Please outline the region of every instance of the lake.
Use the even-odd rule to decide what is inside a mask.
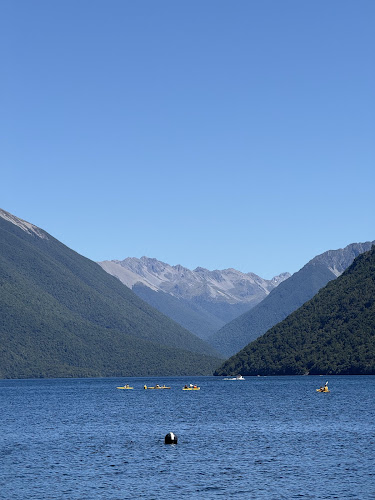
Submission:
[[[356,499],[375,499],[375,376],[307,377],[246,377],[246,381],[233,381],[210,377],[4,380],[0,381],[1,421],[0,451],[1,455],[0,498],[5,500],[58,499],[80,500],[163,499]],[[171,431],[178,436],[178,445],[164,445],[164,436]],[[151,386],[157,383],[171,386],[171,390],[143,390],[144,384]],[[185,383],[198,383],[201,391],[181,391]],[[327,379],[331,393],[325,394],[315,392]],[[117,390],[128,382],[135,390]]]

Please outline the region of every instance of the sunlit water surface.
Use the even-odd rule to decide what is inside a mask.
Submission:
[[[327,380],[321,377],[247,377],[245,381],[230,381],[212,377],[171,378],[14,380],[0,381],[1,423],[0,446],[1,461],[0,480],[0,498],[8,500],[105,499],[231,499],[375,499],[375,377],[329,377],[330,394],[317,393],[316,389]],[[164,436],[172,430],[178,437],[178,445],[164,445]],[[143,386],[157,383],[171,386],[170,390],[144,390]],[[198,383],[201,391],[181,391],[185,383]],[[127,382],[133,386],[135,390],[117,390]]]

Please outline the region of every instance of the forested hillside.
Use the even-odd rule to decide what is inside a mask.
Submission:
[[[220,368],[215,371],[215,375],[232,375],[237,373],[252,375],[353,374],[375,374],[375,245],[371,250],[357,257],[349,268],[337,279],[328,283],[316,296],[280,323],[225,362]]]
[[[369,250],[374,242],[352,243],[342,249],[328,251],[315,257],[302,268],[288,279],[279,284],[262,302],[249,311],[230,322],[209,338],[208,342],[226,357],[232,356],[243,348],[249,343],[265,333],[272,327],[283,320],[290,314],[309,300],[323,287],[330,281],[335,279],[352,264],[353,260],[360,254]]]
[[[211,372],[220,363],[213,350],[206,343],[148,305],[115,278],[109,275],[97,264],[71,250],[44,231],[4,211],[0,211],[0,378],[83,376],[205,374]]]

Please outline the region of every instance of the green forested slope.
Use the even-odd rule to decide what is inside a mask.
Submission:
[[[314,258],[301,269],[286,280],[281,283],[261,302],[252,309],[224,326],[207,340],[215,348],[221,353],[228,357],[233,355],[242,349],[249,343],[255,340],[300,307],[309,300],[323,287],[330,281],[336,279],[337,275],[331,269],[341,273],[352,263],[355,257],[371,248],[372,242],[350,244],[343,249],[328,251]]]
[[[159,374],[209,373],[218,363],[215,353],[207,344],[154,309],[137,297],[132,291],[101,269],[99,265],[79,255],[45,233],[43,238],[23,230],[16,225],[0,217],[0,377],[77,376],[144,375]]]
[[[250,342],[266,332],[270,328],[285,318],[317,293],[321,287],[336,276],[324,266],[318,265],[311,268],[311,266],[306,266],[282,283],[268,295],[265,299],[252,309],[232,321],[223,327],[210,338],[208,340],[209,343],[224,355],[230,356],[237,352]]]
[[[238,373],[249,375],[318,374],[375,374],[375,245],[371,250],[357,257],[352,264],[339,278],[330,282],[312,299],[277,325],[228,360],[216,371],[214,375],[232,375]]]

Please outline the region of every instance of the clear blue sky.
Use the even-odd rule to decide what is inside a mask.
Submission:
[[[1,85],[0,152],[1,170],[0,207],[39,226],[76,251],[96,261],[146,255],[172,264],[213,269],[234,268],[269,278],[284,271],[295,272],[317,254],[352,243],[375,240],[375,136],[375,2],[371,0],[225,0],[2,0],[0,4]]]

